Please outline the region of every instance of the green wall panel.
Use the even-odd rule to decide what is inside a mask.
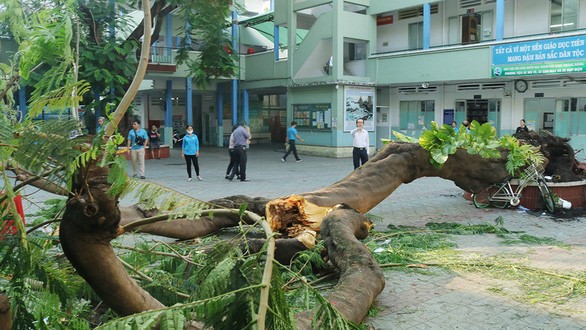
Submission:
[[[483,47],[472,49],[467,48],[465,49],[446,51],[439,51],[427,54],[422,54],[418,51],[417,56],[401,56],[381,58],[377,59],[377,72],[384,72],[388,74],[377,76],[377,84],[386,84],[411,83],[441,81],[476,79],[489,79],[491,76],[490,47]]]

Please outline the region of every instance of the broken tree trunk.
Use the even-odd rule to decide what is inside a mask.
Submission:
[[[129,315],[152,309],[163,308],[162,304],[139,286],[128,274],[112,248],[110,241],[115,238],[120,219],[120,212],[117,205],[118,199],[107,194],[109,186],[107,179],[108,169],[92,166],[85,172],[87,176],[78,175],[74,180],[72,187],[76,195],[68,199],[66,208],[60,225],[60,239],[63,250],[68,259],[78,272],[107,305],[121,315]]]
[[[342,279],[337,289],[330,297],[346,317],[359,323],[384,285],[380,272],[366,249],[352,237],[358,233],[366,233],[360,213],[365,213],[391,194],[398,186],[424,176],[437,176],[454,181],[461,188],[473,192],[493,183],[501,181],[508,176],[504,166],[506,157],[495,159],[485,159],[462,150],[451,156],[441,169],[435,169],[429,160],[429,153],[417,144],[407,143],[393,143],[384,148],[366,164],[332,186],[312,192],[271,201],[240,196],[213,201],[216,206],[237,207],[246,202],[249,209],[261,216],[265,213],[273,231],[280,231],[284,237],[302,236],[305,247],[312,247],[316,232],[323,228],[330,256],[342,270]],[[61,242],[65,253],[72,264],[103,300],[119,314],[126,315],[163,307],[161,303],[141,288],[130,278],[111,247],[110,242],[120,231],[119,225],[121,214],[116,197],[108,196],[107,168],[100,168],[90,165],[89,169],[80,169],[73,181],[72,191],[75,195],[69,198],[60,229]],[[203,217],[197,221],[182,219],[160,222],[150,229],[166,236],[178,237],[188,230],[195,237],[208,234],[238,223],[239,218],[231,215],[211,218]],[[363,274],[367,283],[361,293],[356,293],[356,283],[362,283],[354,274]],[[123,214],[130,218],[150,216],[126,209]],[[337,204],[345,204],[359,212],[342,209],[332,210]],[[324,218],[331,218],[332,224],[321,224]],[[301,316],[300,324],[304,322]]]
[[[367,237],[372,223],[361,214],[344,205],[338,205],[324,219],[321,226],[321,234],[328,252],[328,258],[340,271],[340,278],[337,285],[326,299],[347,319],[358,325],[365,318],[371,305],[384,288],[385,284],[384,276],[378,264],[364,245],[359,240]],[[324,328],[320,325],[320,320],[314,320],[315,310],[309,310],[301,313],[296,316],[297,329],[307,329]],[[312,325],[313,320],[316,324]]]
[[[532,131],[526,132],[522,131],[513,135],[522,143],[529,144],[539,148],[540,152],[547,158],[548,162],[544,174],[552,177],[554,182],[565,182],[578,181],[586,179],[586,175],[584,169],[580,168],[579,163],[575,156],[575,152],[569,143],[570,139],[556,136],[544,130]]]
[[[502,182],[510,174],[505,170],[506,155],[503,151],[502,157],[494,159],[488,159],[459,150],[454,154],[450,156],[442,168],[438,169],[431,164],[429,153],[416,143],[391,143],[378,152],[376,156],[341,180],[328,187],[316,191],[274,200],[268,203],[266,207],[266,216],[273,230],[294,237],[308,228],[312,230],[319,231],[322,219],[329,209],[338,204],[346,204],[364,214],[377,205],[402,184],[411,182],[418,178],[436,176],[453,181],[456,185],[465,190],[472,193],[479,191],[486,187],[498,182]]]

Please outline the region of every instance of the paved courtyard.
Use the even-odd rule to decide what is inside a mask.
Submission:
[[[521,279],[496,279],[482,272],[461,272],[433,266],[423,270],[412,270],[385,268],[386,286],[375,302],[376,313],[366,321],[372,329],[586,329],[586,297],[575,297],[552,303],[538,303],[516,298],[520,290]],[[477,209],[461,196],[463,192],[451,182],[438,178],[423,178],[402,186],[369,213],[375,217],[375,229],[384,230],[388,225],[424,227],[428,222],[445,222],[467,224],[493,223],[501,216],[506,229],[544,238],[552,238],[564,244],[516,245],[502,245],[499,238],[492,234],[453,236],[456,251],[467,256],[509,256],[545,273],[569,273],[582,279],[581,289],[584,293],[586,266],[586,216],[557,219],[541,212],[528,212],[516,209]],[[230,195],[243,194],[251,196],[276,197],[305,192],[328,186],[346,176],[353,169],[351,159],[335,159],[301,155],[302,162],[281,163],[283,147],[279,145],[252,145],[248,152],[248,165],[247,176],[251,182],[229,181],[224,178],[229,159],[227,148],[203,147],[199,160],[203,181],[188,182],[184,162],[178,150],[171,150],[171,158],[146,161],[146,180],[160,184],[205,201]],[[121,204],[132,204],[132,199],[124,199]],[[128,173],[132,176],[132,169],[129,162]]]
[[[373,329],[586,329],[586,296],[555,304],[533,303],[513,298],[520,284],[514,279],[508,281],[496,280],[480,272],[456,272],[437,267],[431,267],[422,272],[389,269],[385,271],[386,287],[376,301],[376,315],[366,321]],[[450,222],[466,224],[494,223],[498,217],[502,217],[506,229],[513,231],[521,231],[537,237],[552,238],[565,244],[561,247],[556,245],[501,245],[495,235],[456,236],[457,251],[465,254],[492,256],[502,254],[518,256],[531,266],[547,272],[563,272],[582,273],[582,280],[586,271],[586,217],[555,219],[546,214],[515,209],[477,209],[461,196],[463,192],[451,182],[438,178],[423,178],[402,186],[370,212],[377,220],[375,229],[384,230],[389,224],[422,227],[429,222]],[[147,180],[167,186],[199,199],[208,200],[229,195],[242,194],[253,196],[276,197],[305,192],[325,187],[343,178],[353,170],[351,159],[334,159],[301,155],[302,162],[281,163],[280,159],[283,151],[280,145],[264,146],[252,145],[248,152],[247,176],[252,182],[227,181],[224,177],[229,158],[226,148],[204,148],[200,153],[200,174],[205,181],[186,182],[187,174],[178,150],[172,150],[170,159],[147,161],[146,172]]]

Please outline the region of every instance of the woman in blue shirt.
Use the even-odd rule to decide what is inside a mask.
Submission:
[[[182,156],[186,161],[188,177],[187,181],[189,182],[192,181],[191,163],[193,163],[198,180],[203,181],[199,173],[198,157],[199,155],[199,141],[197,135],[194,134],[192,125],[188,125],[186,128],[186,134],[183,138],[182,145]]]

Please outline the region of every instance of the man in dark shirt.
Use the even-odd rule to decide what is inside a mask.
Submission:
[[[251,136],[250,132],[250,128],[243,123],[242,123],[233,131],[234,143],[234,151],[238,159],[240,175],[240,182],[246,182],[251,180],[246,178],[246,171],[247,155],[246,150],[247,146],[250,142]],[[238,167],[234,166],[232,172],[228,178],[231,182],[236,174],[236,170]]]

